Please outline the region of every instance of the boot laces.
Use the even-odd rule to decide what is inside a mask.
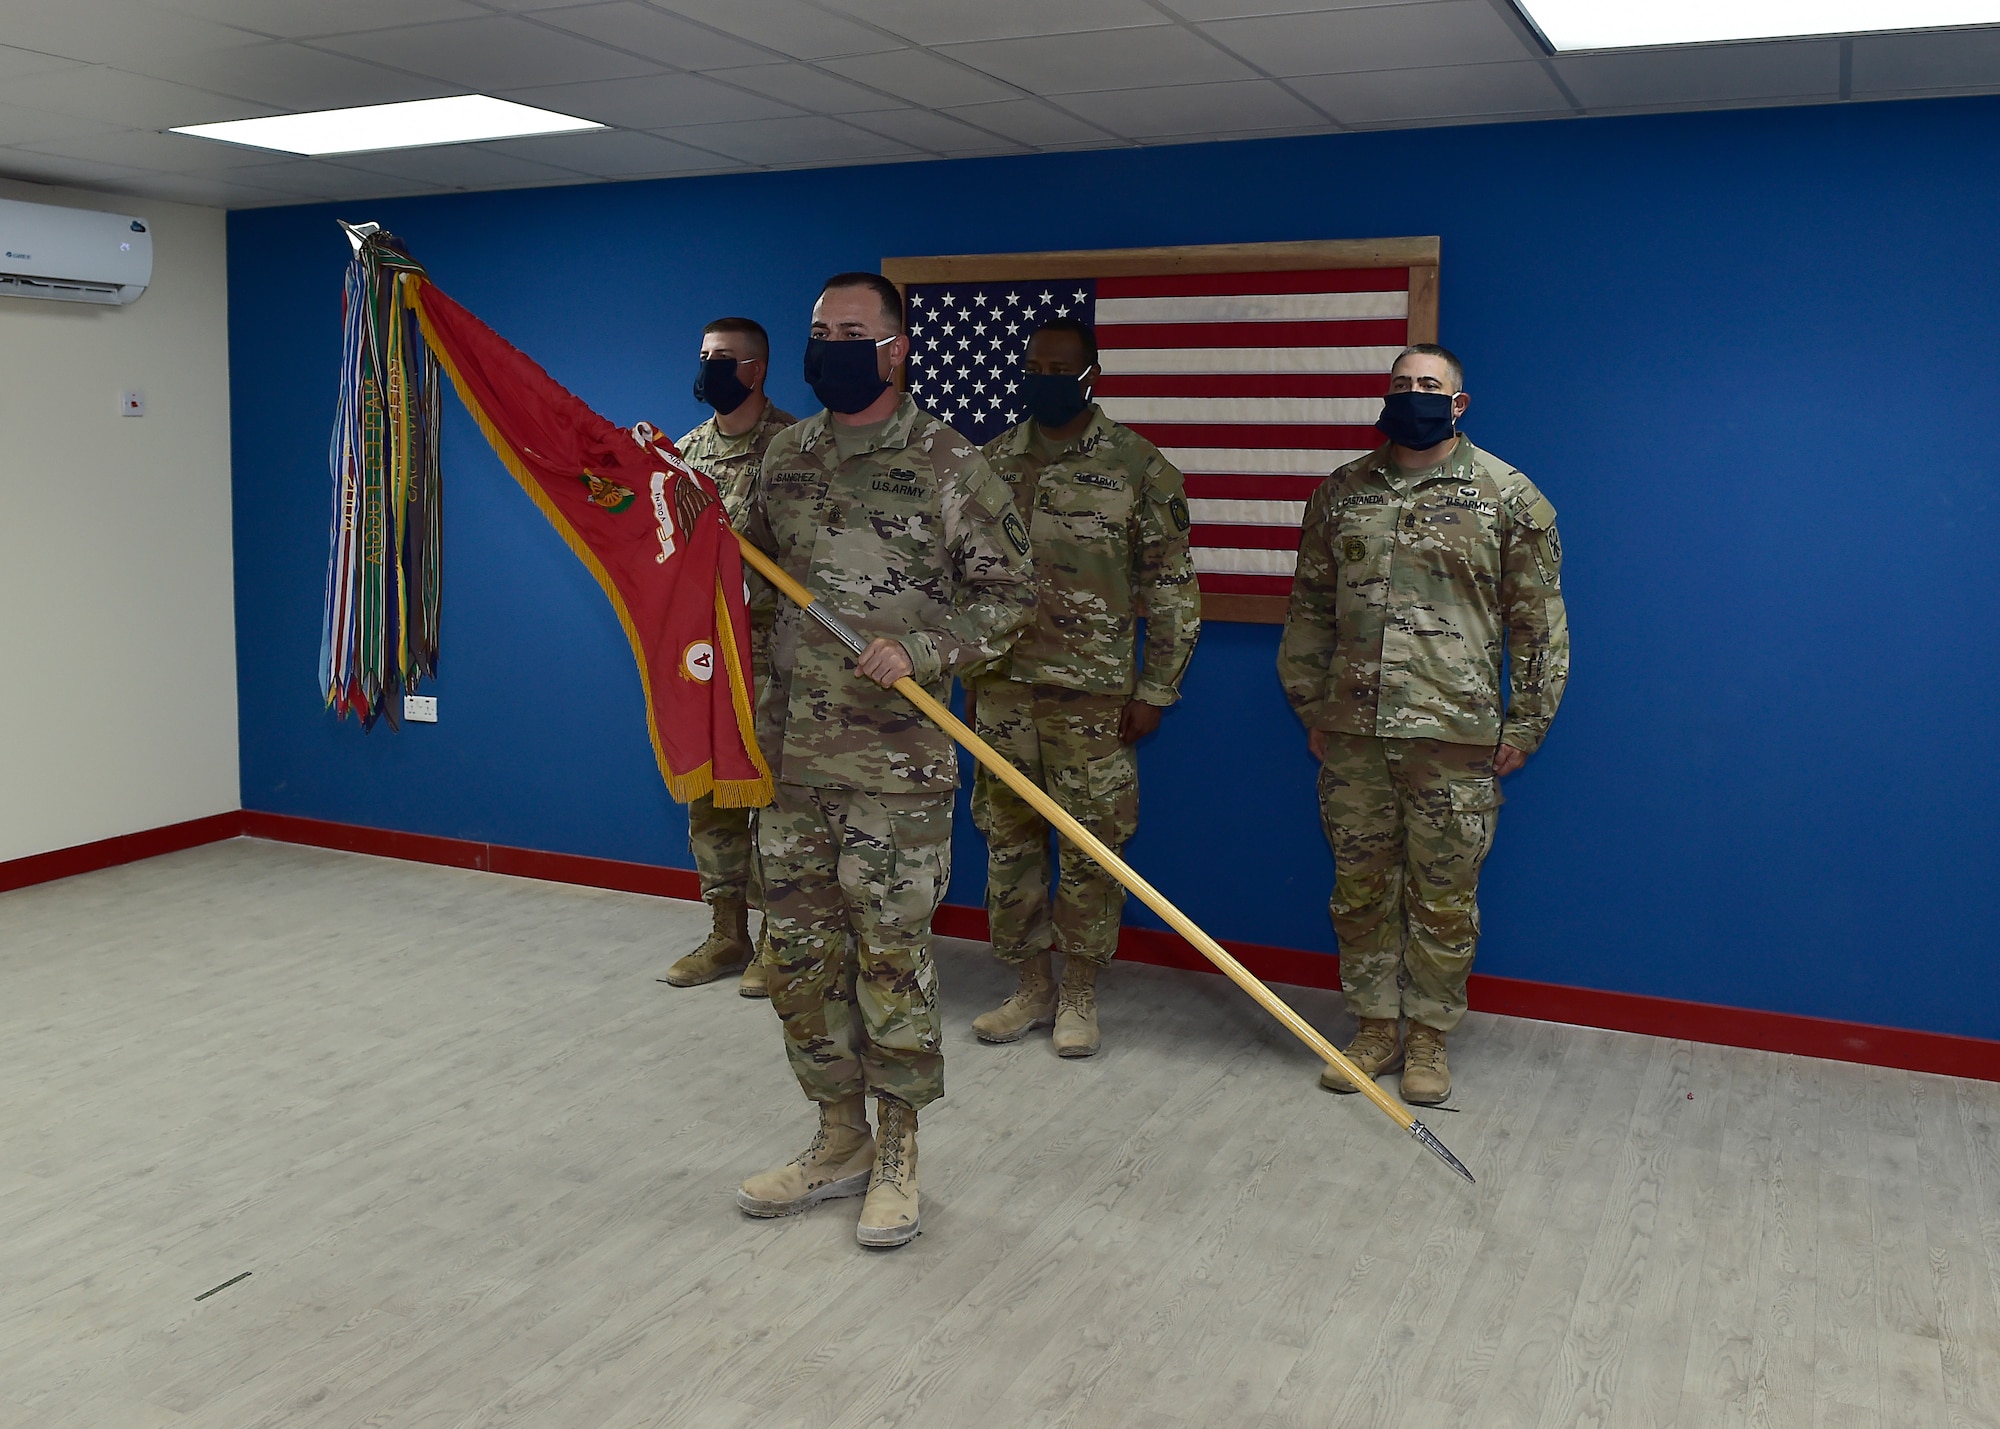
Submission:
[[[900,1103],[885,1100],[882,1104],[883,1112],[879,1119],[879,1132],[875,1165],[875,1178],[878,1182],[899,1180],[903,1163],[903,1147],[905,1130],[904,1115]]]
[[[1441,1037],[1419,1035],[1409,1038],[1405,1050],[1406,1064],[1411,1070],[1436,1071],[1444,1059],[1444,1043]]]
[[[811,1143],[794,1161],[795,1165],[805,1167],[812,1163],[818,1155],[826,1149],[829,1141],[829,1132],[828,1123],[823,1119]]]
[[[1094,1009],[1095,993],[1094,983],[1071,979],[1067,972],[1058,991],[1058,1008],[1079,1014],[1088,1014]]]
[[[1383,1030],[1371,1028],[1364,1031],[1354,1039],[1347,1053],[1351,1060],[1372,1060],[1386,1058],[1394,1051],[1394,1034]]]

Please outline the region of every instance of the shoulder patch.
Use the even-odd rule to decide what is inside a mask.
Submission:
[[[1187,502],[1181,494],[1175,493],[1167,503],[1169,513],[1177,531],[1187,533],[1191,527],[1191,519]]]
[[[1025,527],[1016,512],[1009,510],[1002,518],[1002,529],[1010,543],[1019,555],[1026,556],[1031,552],[1031,544]]]

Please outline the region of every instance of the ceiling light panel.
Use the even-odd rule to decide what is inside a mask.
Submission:
[[[387,104],[179,127],[172,132],[276,151],[313,156],[414,148],[600,129],[604,124],[480,95],[465,96]]]
[[[1964,27],[2000,24],[2000,0],[1620,0],[1514,0],[1521,12],[1556,52],[1569,52]]]

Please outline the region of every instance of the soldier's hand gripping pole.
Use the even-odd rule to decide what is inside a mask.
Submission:
[[[1095,860],[1291,1032],[1391,1118],[1468,1182],[1475,1180],[1468,1169],[1405,1107],[1390,1097],[1305,1020],[1044,791],[909,677],[897,681],[893,686],[1063,834]],[[868,644],[771,559],[739,534],[744,560],[859,657]]]

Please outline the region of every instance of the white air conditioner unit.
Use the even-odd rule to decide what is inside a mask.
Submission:
[[[144,292],[152,276],[152,238],[148,221],[124,215],[0,199],[0,296],[120,305],[132,302]]]

